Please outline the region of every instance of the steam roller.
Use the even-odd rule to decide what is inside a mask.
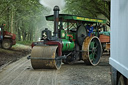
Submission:
[[[54,21],[54,29],[53,34],[48,28],[44,28],[46,29],[42,31],[41,36],[41,41],[35,42],[32,43],[32,49],[31,56],[27,57],[30,59],[31,59],[31,64],[34,70],[35,69],[60,69],[62,63],[67,64],[72,64],[76,62],[81,60],[85,62],[86,65],[92,65],[94,66],[98,64],[102,55],[102,48],[101,43],[98,37],[98,23],[106,23],[106,20],[102,19],[87,18],[87,17],[78,16],[66,14],[59,14],[59,7],[57,6],[55,6],[53,10],[54,12],[54,14],[52,15],[46,16],[46,20],[49,21]],[[87,25],[92,23],[95,25],[94,34],[92,32],[91,36],[88,36],[88,32],[86,26]]]

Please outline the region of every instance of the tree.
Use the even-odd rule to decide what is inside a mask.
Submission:
[[[5,30],[9,31],[17,35],[17,40],[24,41],[28,40],[32,41],[34,36],[36,36],[35,33],[35,32],[37,29],[39,33],[40,32],[45,22],[46,21],[42,21],[44,22],[42,23],[41,19],[43,20],[45,19],[42,19],[47,12],[47,8],[46,11],[42,5],[40,5],[40,3],[36,0],[20,0],[22,1],[16,0],[0,0],[0,24],[5,23],[6,25],[6,26]]]
[[[110,1],[96,0],[66,0],[67,5],[66,6],[65,12],[68,12],[66,13],[77,15],[91,17],[96,18],[100,15],[104,15],[108,20],[109,22],[110,20]]]

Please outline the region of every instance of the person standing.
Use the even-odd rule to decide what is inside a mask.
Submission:
[[[106,24],[103,24],[102,28],[103,26],[103,31],[106,32],[107,31],[107,27]]]
[[[1,34],[2,28],[0,26],[0,42],[1,40],[2,32]]]
[[[5,25],[6,24],[2,24],[0,27],[0,43],[2,41],[3,37],[3,28]]]

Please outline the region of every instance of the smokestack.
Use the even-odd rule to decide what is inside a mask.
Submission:
[[[59,16],[59,12],[60,10],[58,6],[55,6],[53,10],[54,12],[54,33],[53,31],[54,36],[58,38],[58,28]]]

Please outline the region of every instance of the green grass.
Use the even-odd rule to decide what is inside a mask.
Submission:
[[[32,41],[16,41],[17,44],[29,45],[33,44],[32,43]]]

